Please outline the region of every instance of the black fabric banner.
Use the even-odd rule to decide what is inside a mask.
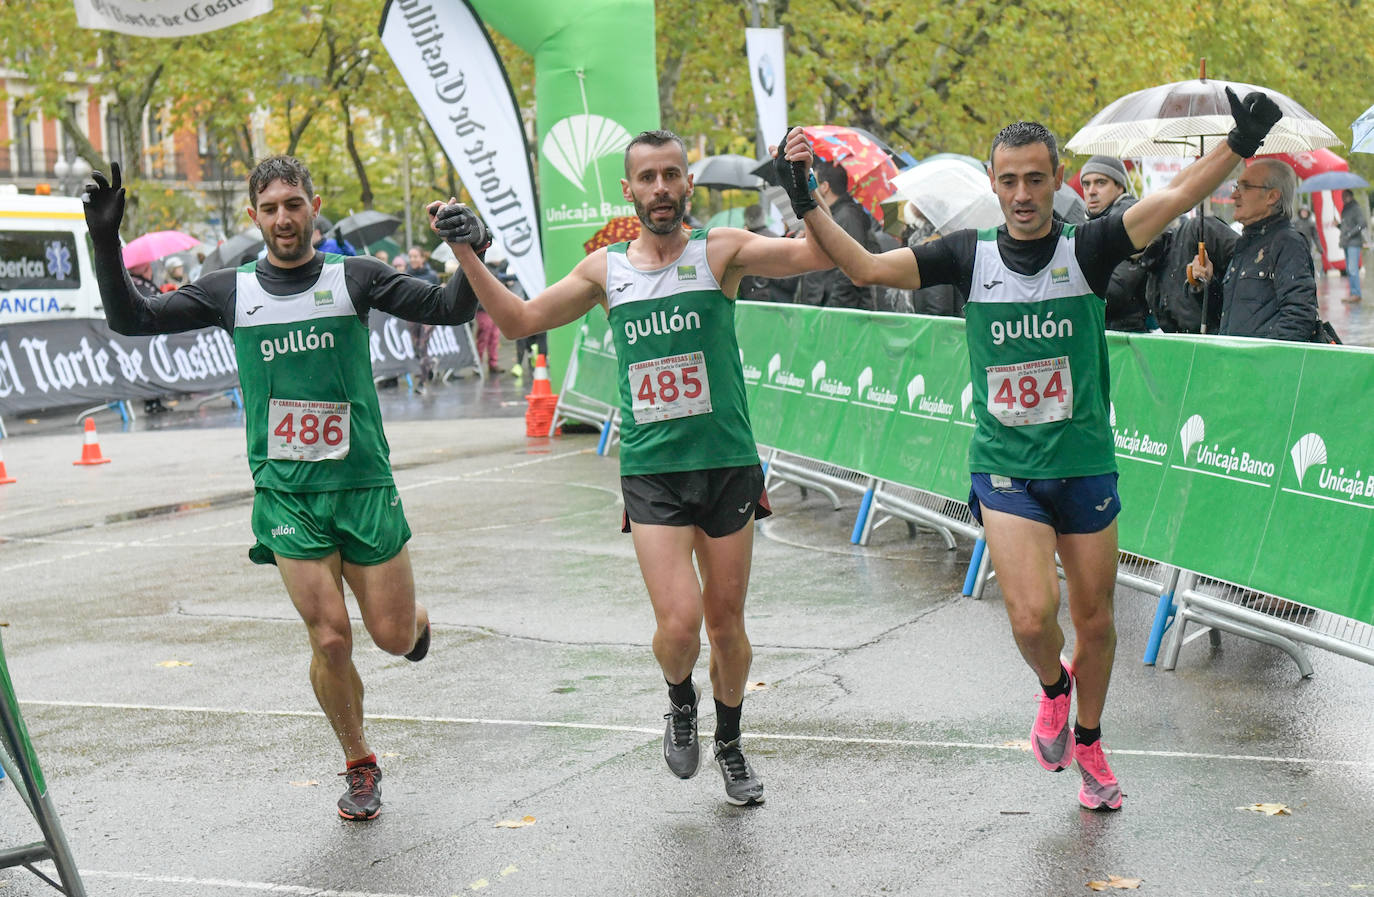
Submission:
[[[0,326],[0,416],[111,401],[233,389],[239,382],[232,338],[221,328],[207,328],[184,333],[132,338],[114,333],[102,319],[77,319]],[[417,371],[410,323],[375,310],[369,315],[372,368],[376,377],[400,376]],[[429,349],[438,370],[478,367],[469,326],[437,325],[430,334]]]

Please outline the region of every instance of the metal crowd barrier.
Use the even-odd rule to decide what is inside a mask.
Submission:
[[[0,767],[13,783],[38,826],[44,840],[11,848],[0,848],[0,868],[23,867],[68,897],[85,897],[86,893],[47,788],[47,784],[20,712],[0,640]],[[50,860],[56,868],[58,880],[53,880],[34,864]]]

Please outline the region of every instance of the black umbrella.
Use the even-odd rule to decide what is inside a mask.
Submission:
[[[225,268],[234,268],[256,259],[264,244],[264,240],[260,231],[254,230],[241,233],[227,239],[207,255],[200,270],[204,273]]]
[[[362,251],[368,245],[389,237],[399,228],[401,222],[399,218],[373,210],[364,210],[340,220],[326,236],[333,236],[336,240],[345,241]]]

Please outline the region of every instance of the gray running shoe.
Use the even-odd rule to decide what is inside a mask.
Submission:
[[[346,777],[348,784],[347,790],[338,802],[338,812],[341,817],[348,820],[372,820],[380,814],[381,800],[379,783],[382,777],[379,767],[374,764],[366,764],[346,770],[338,775]]]
[[[727,801],[735,806],[758,805],[765,802],[763,782],[756,775],[742,752],[740,737],[726,743],[714,742],[714,755],[723,777]]]
[[[675,706],[670,701],[670,711],[664,715],[666,722],[663,744],[664,758],[670,770],[679,778],[688,779],[698,772],[700,761],[700,748],[697,727],[697,706],[701,692],[697,688],[696,701],[689,705]]]

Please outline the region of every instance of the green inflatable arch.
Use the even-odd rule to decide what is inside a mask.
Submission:
[[[620,185],[625,144],[640,131],[659,127],[653,1],[647,0],[469,0],[484,22],[533,56],[535,68],[536,119],[541,227],[547,280],[552,283],[566,274],[585,254],[582,245],[612,218],[634,214],[633,206],[624,201]],[[551,376],[555,383],[560,382],[573,346],[576,324],[550,334]]]

